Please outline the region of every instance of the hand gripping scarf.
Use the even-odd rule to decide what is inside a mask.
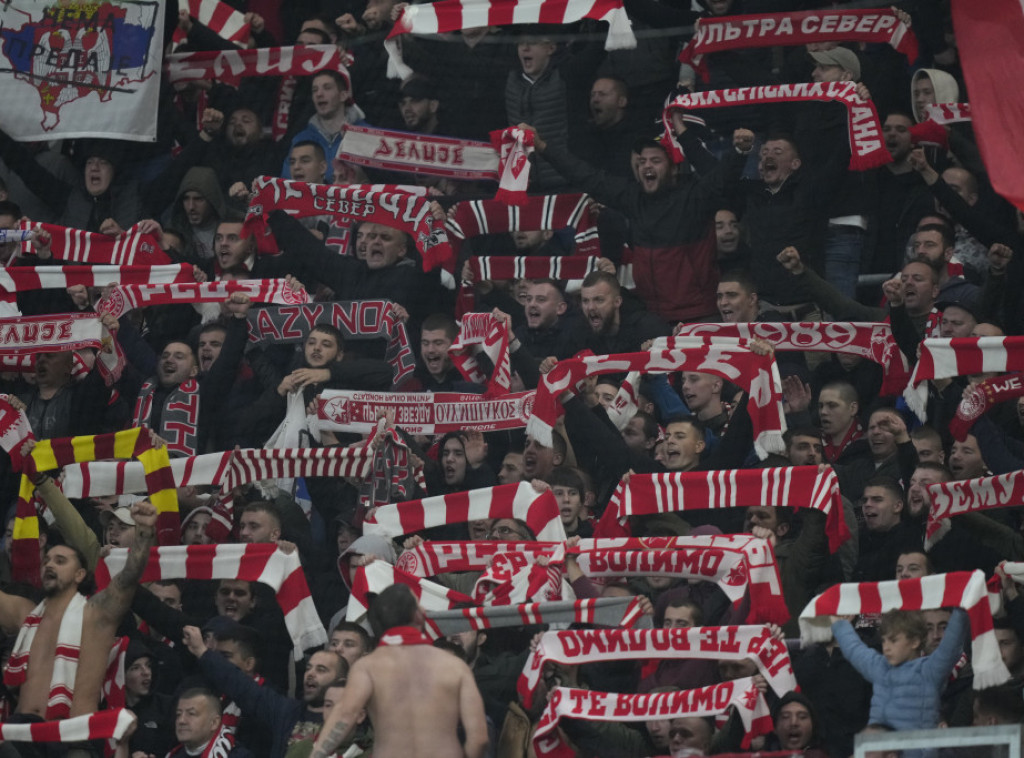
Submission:
[[[349,81],[349,75],[343,54],[336,45],[297,45],[293,47],[258,48],[235,50],[206,50],[170,54],[165,61],[166,82],[172,84],[199,81],[217,81],[234,87],[238,86],[242,77],[287,77],[312,76],[322,71],[338,71]]]
[[[910,375],[909,364],[893,339],[890,324],[867,322],[754,322],[750,323],[704,323],[680,324],[675,331],[676,337],[697,336],[713,339],[725,337],[747,340],[758,338],[771,342],[778,351],[818,351],[860,356],[883,367],[883,383],[881,391],[882,395],[898,395],[905,387]],[[657,338],[653,349],[664,349],[673,347],[673,338]]]
[[[466,631],[548,624],[557,625],[584,624],[630,628],[645,623],[649,624],[649,617],[645,617],[638,596],[611,598],[595,598],[528,603],[499,606],[484,606],[462,607],[450,610],[428,611],[425,623],[429,634],[436,638],[448,636]]]
[[[441,525],[462,523],[482,519],[518,519],[524,521],[539,540],[565,541],[566,537],[558,504],[549,488],[538,493],[528,481],[487,488],[483,488],[382,506],[363,522],[364,534],[373,534],[391,538]]]
[[[348,226],[354,223],[368,222],[377,223],[399,230],[411,236],[421,256],[424,272],[450,261],[453,255],[443,221],[433,217],[429,199],[422,195],[393,191],[380,190],[364,185],[319,185],[273,177],[261,176],[254,181],[256,191],[250,202],[245,222],[247,233],[255,236],[259,253],[277,253],[277,246],[270,235],[266,220],[272,210],[280,209],[297,218],[316,216],[331,216],[335,226]]]
[[[746,87],[690,93],[676,96],[665,109],[666,119],[673,110],[680,109],[684,111],[754,104],[816,101],[821,102],[837,101],[846,106],[848,113],[848,132],[850,143],[851,157],[849,167],[851,171],[863,171],[892,162],[892,157],[885,147],[877,112],[872,101],[863,101],[856,93],[856,82],[832,82],[828,83],[804,83]]]
[[[143,465],[149,500],[157,510],[156,532],[159,545],[170,545],[180,543],[180,524],[176,491],[166,447],[155,448],[147,431],[139,427],[115,433],[39,441],[27,459],[19,490],[12,546],[12,569],[16,579],[39,586],[39,529],[38,516],[32,502],[35,486],[31,479],[38,471],[51,471],[68,464],[105,459],[137,458]]]
[[[389,58],[387,74],[390,78],[404,79],[415,73],[403,62],[397,36],[408,33],[419,35],[443,33],[484,26],[503,26],[527,24],[568,24],[587,18],[609,22],[609,28],[605,48],[609,50],[635,48],[636,44],[631,25],[621,0],[584,0],[575,4],[559,3],[548,0],[443,0],[435,3],[407,6],[393,26],[384,44]]]
[[[834,10],[731,16],[715,18],[701,18],[696,21],[695,34],[679,55],[679,61],[692,65],[706,82],[710,76],[703,55],[728,50],[783,46],[797,46],[812,42],[828,41],[886,43],[905,55],[910,65],[918,58],[917,39],[910,29],[891,9],[868,9],[864,10]]]
[[[448,137],[348,125],[335,160],[367,167],[390,171],[398,171],[476,181],[498,181],[498,156],[491,144]]]
[[[772,452],[782,452],[784,448],[782,436],[786,428],[781,402],[781,381],[773,355],[758,355],[742,345],[732,344],[709,344],[696,339],[692,348],[583,357],[559,361],[552,370],[543,376],[538,387],[532,416],[527,425],[527,432],[542,445],[552,446],[552,428],[563,411],[559,399],[562,392],[576,392],[579,385],[588,376],[612,373],[689,371],[707,373],[729,380],[748,392],[747,409],[752,420],[755,450],[762,459]]]
[[[253,302],[289,305],[310,303],[311,299],[305,290],[294,291],[283,279],[258,279],[254,280],[224,280],[200,283],[149,285],[121,285],[113,287],[109,293],[96,304],[96,312],[102,314],[109,313],[117,318],[132,310],[153,305],[208,303],[222,303],[233,293],[239,292],[248,296]]]
[[[548,702],[533,737],[533,747],[538,758],[574,758],[578,753],[564,742],[557,727],[561,717],[593,721],[635,722],[654,720],[665,720],[681,717],[704,717],[725,714],[730,707],[735,707],[746,731],[741,747],[748,748],[753,737],[772,732],[773,725],[767,704],[750,677],[694,690],[641,694],[622,694],[558,687],[550,691]]]
[[[674,513],[715,508],[762,506],[810,508],[823,512],[827,516],[826,529],[830,551],[834,552],[851,536],[843,515],[842,501],[835,472],[831,467],[821,470],[816,466],[789,466],[778,468],[680,472],[653,474],[633,474],[626,480],[620,481],[601,520],[618,519],[622,524],[628,516]]]
[[[304,650],[324,645],[328,639],[313,603],[297,552],[286,553],[273,544],[258,544],[182,545],[155,547],[151,549],[149,561],[139,583],[173,579],[207,580],[226,579],[264,583],[272,588],[283,613],[285,623],[294,645],[293,658],[301,661]],[[128,549],[114,549],[96,565],[96,586],[100,591],[125,567]]]
[[[411,590],[420,605],[427,611],[446,610],[459,606],[473,606],[473,600],[470,596],[409,574],[381,560],[375,560],[365,566],[354,568],[350,597],[346,609],[346,621],[359,622],[365,615],[369,606],[371,594],[377,594],[393,584],[404,584]]]
[[[112,739],[120,741],[136,721],[136,716],[128,709],[119,708],[66,719],[29,724],[0,724],[0,741],[46,743],[67,743],[82,742],[97,739]]]
[[[979,337],[926,339],[921,343],[919,359],[903,394],[908,406],[913,410],[921,421],[926,421],[927,384],[929,380],[991,372],[1004,373],[1024,370],[1024,336],[1009,337]]]
[[[138,224],[115,236],[45,223],[23,221],[18,225],[25,230],[43,230],[50,235],[50,250],[54,259],[81,263],[119,265],[151,265],[172,264],[171,260],[161,248],[155,236],[138,232]],[[27,240],[22,243],[22,255],[31,255],[35,253],[31,242]]]
[[[549,661],[570,666],[601,661],[687,659],[733,660],[753,660],[773,691],[780,697],[791,691],[799,690],[785,643],[774,638],[767,626],[710,626],[687,628],[638,630],[606,629],[556,631],[545,632],[529,656],[517,683],[517,690],[525,707],[530,709],[545,664]]]
[[[947,607],[962,607],[969,615],[972,640],[972,663],[974,670],[974,689],[982,689],[1000,684],[1011,677],[1002,661],[993,627],[992,615],[983,571],[958,572],[894,581],[838,584],[812,599],[800,615],[801,638],[805,643],[824,642],[832,638],[831,615],[877,614],[892,610],[926,610]]]
[[[515,126],[490,132],[491,143],[499,158],[499,187],[494,198],[498,202],[514,206],[523,205],[528,202],[527,189],[529,183],[531,164],[528,157],[534,152],[534,134]]]
[[[463,315],[460,325],[460,331],[448,351],[450,359],[463,377],[472,382],[488,385],[483,397],[490,398],[503,396],[509,392],[511,377],[511,370],[509,352],[509,330],[507,322],[497,319],[492,313],[468,313]],[[482,370],[473,354],[474,348],[483,352],[490,360],[494,368],[492,376],[488,378]]]
[[[1020,506],[1024,499],[1024,471],[1013,471],[999,475],[932,484],[926,487],[931,502],[926,529],[925,548],[930,549],[939,538],[943,520],[963,513],[984,511],[996,508]]]
[[[1024,382],[1020,375],[1005,375],[988,379],[967,389],[958,406],[955,418],[950,422],[949,429],[952,438],[961,442],[965,441],[977,419],[995,405],[1006,401],[1024,396]]]

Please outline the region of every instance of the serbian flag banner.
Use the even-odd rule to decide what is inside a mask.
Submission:
[[[1024,54],[1020,42],[1024,37],[1024,7],[1019,0],[991,0],[981,3],[971,0],[953,0],[952,11],[957,46],[970,99],[973,125],[980,151],[994,189],[1019,208],[1024,209],[1024,174],[1020,170],[1020,159],[1014,141],[1007,137],[1024,118],[1024,95],[1019,88],[1006,84],[1020,81],[1024,73]]]
[[[0,7],[0,27],[3,31],[0,49],[0,102],[18,105],[0,110],[0,128],[15,140],[24,141],[82,137],[97,137],[151,142],[156,140],[157,110],[161,74],[164,3],[123,0],[100,0],[94,3],[63,3],[52,0],[11,0]]]

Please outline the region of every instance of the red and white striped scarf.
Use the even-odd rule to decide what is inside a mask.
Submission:
[[[289,77],[312,76],[322,71],[338,71],[348,80],[349,73],[345,64],[345,56],[336,45],[322,44],[318,45],[299,45],[288,47],[193,51],[185,53],[174,53],[166,58],[164,67],[167,83],[172,84],[214,80],[237,88],[242,77]]]
[[[780,697],[791,691],[799,690],[785,643],[774,638],[766,626],[751,625],[747,626],[709,626],[689,628],[624,630],[610,629],[546,631],[531,652],[517,683],[517,690],[525,707],[530,708],[546,662],[573,666],[590,662],[631,660],[670,659],[753,660],[773,691]]]
[[[772,731],[773,725],[767,704],[754,683],[753,678],[749,677],[693,690],[642,694],[622,694],[558,687],[552,689],[532,740],[533,748],[538,758],[574,758],[578,753],[564,741],[557,723],[563,718],[613,722],[635,722],[686,717],[704,717],[722,715],[734,706],[746,730],[741,746],[748,749],[752,738]]]
[[[60,621],[53,657],[53,665],[44,717],[48,719],[63,719],[68,717],[72,701],[79,658],[86,600],[83,595],[76,593],[65,609]],[[31,648],[46,609],[46,599],[28,614],[22,624],[9,658],[4,668],[3,679],[5,686],[12,688],[20,687],[27,679]]]
[[[546,602],[576,598],[563,576],[563,567],[559,564],[544,565],[526,560],[519,554],[512,552],[503,552],[495,555],[492,562],[474,584],[473,597],[478,605],[503,606],[536,602]]]
[[[536,391],[507,394],[500,397],[484,399],[479,395],[467,393],[434,393],[368,392],[349,390],[324,390],[317,399],[318,419],[321,430],[367,433],[375,428],[379,411],[394,411],[399,426],[408,434],[439,435],[470,430],[491,431],[524,428],[531,413]]]
[[[365,492],[361,493],[361,501],[368,507],[375,507],[394,502],[396,497],[405,498],[414,492],[417,485],[423,492],[427,491],[422,462],[417,465],[406,442],[395,428],[388,428],[383,431],[382,443],[372,453],[372,471],[367,477]],[[385,422],[381,417],[378,427]]]
[[[1006,337],[979,337],[926,339],[921,343],[919,359],[903,394],[908,406],[913,410],[921,421],[926,421],[927,382],[934,379],[940,379],[991,372],[1002,373],[1024,371],[1024,336]]]
[[[10,455],[13,469],[17,471],[21,471],[23,463],[21,448],[26,441],[35,439],[28,419],[24,411],[15,408],[8,402],[10,395],[0,394],[0,446]]]
[[[314,326],[321,323],[327,323],[340,330],[346,339],[383,339],[387,341],[384,358],[393,368],[393,382],[397,385],[415,370],[415,361],[404,322],[398,316],[395,304],[387,300],[358,300],[354,301],[321,302],[250,309],[248,316],[249,342],[296,343],[304,341]]]
[[[170,264],[171,260],[161,248],[158,239],[151,234],[138,233],[138,224],[115,236],[39,222],[21,221],[18,227],[28,230],[43,230],[51,236],[50,249],[54,259],[81,263],[119,265],[153,265]],[[22,255],[35,255],[31,242],[25,240],[22,244]]]
[[[750,323],[705,323],[679,324],[674,331],[675,336],[697,336],[714,339],[725,337],[745,340],[762,339],[772,343],[778,351],[817,351],[860,356],[883,367],[882,395],[898,395],[905,387],[910,375],[910,366],[893,338],[890,325],[886,323],[862,322],[754,322]],[[654,350],[673,347],[673,338],[660,338],[655,341]]]
[[[564,543],[549,542],[493,541],[451,542],[426,541],[415,547],[404,551],[397,560],[396,567],[414,576],[428,577],[443,573],[485,570],[497,555],[514,554],[531,562],[539,555],[546,555],[555,563],[564,560]]]
[[[473,600],[470,596],[407,573],[381,560],[375,560],[367,565],[357,567],[353,573],[350,596],[346,609],[346,621],[359,622],[366,614],[369,604],[369,595],[379,593],[389,586],[396,584],[405,584],[413,593],[425,611],[446,610],[462,605],[469,606],[473,605]]]
[[[988,379],[967,389],[959,403],[955,417],[950,423],[949,430],[953,439],[961,442],[965,441],[977,419],[995,405],[1006,401],[1024,396],[1024,382],[1020,375],[1005,375]]]
[[[926,529],[925,548],[929,549],[937,542],[942,520],[965,513],[989,510],[994,508],[1017,507],[1024,501],[1024,471],[1011,471],[1006,474],[931,484],[926,487],[929,496],[930,506]]]
[[[452,32],[475,27],[533,24],[569,24],[587,18],[606,22],[610,25],[604,49],[610,50],[635,48],[636,44],[631,25],[621,0],[586,0],[577,4],[554,3],[549,0],[444,0],[435,3],[407,6],[392,28],[384,44],[389,57],[387,73],[390,78],[404,79],[415,73],[402,60],[398,36],[408,33],[419,35]]]
[[[893,610],[926,610],[947,607],[962,607],[969,615],[972,640],[972,663],[974,670],[974,689],[982,689],[1000,684],[1008,680],[1010,675],[1000,656],[999,646],[995,634],[984,572],[978,570],[971,572],[956,572],[895,581],[838,584],[812,599],[800,615],[801,638],[805,642],[825,642],[832,638],[831,617],[835,615],[864,614],[878,614]]]
[[[830,551],[835,552],[851,535],[843,517],[843,507],[836,474],[831,467],[821,470],[816,466],[789,466],[776,468],[634,474],[618,484],[601,521],[617,519],[622,524],[627,517],[660,513],[676,513],[713,508],[743,508],[754,506],[810,508],[823,512],[827,516],[826,527]]]
[[[853,171],[863,171],[892,162],[892,157],[885,147],[877,112],[872,101],[863,101],[856,95],[856,82],[831,82],[827,83],[803,83],[734,88],[724,90],[689,93],[676,96],[666,108],[666,118],[673,110],[680,109],[684,111],[699,109],[727,107],[741,105],[813,101],[824,102],[836,101],[846,106],[848,113],[848,130],[851,154],[849,169]]]
[[[972,115],[971,108],[969,103],[941,103],[925,106],[924,111],[927,118],[936,123],[943,125],[954,123],[967,122],[972,121]]]
[[[93,313],[63,313],[59,314],[0,319],[0,355],[21,359],[30,354],[72,351],[88,348],[102,349],[105,331],[98,316]]]
[[[580,540],[578,550],[582,552],[598,550],[636,550],[669,549],[699,550],[718,549],[742,552],[746,558],[752,614],[747,620],[755,618],[766,623],[784,624],[789,617],[783,597],[781,580],[773,549],[767,541],[748,535],[715,535],[695,537],[601,537]]]
[[[519,231],[555,231],[566,228],[574,228],[576,249],[573,258],[599,255],[600,248],[593,200],[586,194],[561,194],[541,196],[529,196],[525,205],[510,206],[493,199],[464,201],[455,204],[449,211],[447,226],[454,241],[487,234],[498,234]],[[531,270],[532,278],[544,278],[548,274]],[[492,264],[499,259],[491,258]]]
[[[484,519],[518,519],[524,521],[539,540],[565,541],[566,537],[558,504],[550,488],[538,493],[528,481],[487,488],[483,488],[382,506],[364,521],[364,534],[375,534],[390,538],[421,531],[432,527]]]
[[[864,42],[888,44],[907,57],[908,63],[913,64],[918,56],[917,40],[910,28],[891,9],[869,9],[865,10],[828,10],[787,13],[757,14],[698,19],[695,25],[695,34],[679,55],[679,61],[692,65],[706,82],[710,76],[703,55],[728,50],[783,46],[799,46],[811,42]]]
[[[525,205],[528,201],[527,191],[531,172],[531,165],[529,157],[534,151],[534,133],[516,127],[511,127],[492,131],[490,137],[492,146],[498,154],[499,187],[494,198],[498,202],[511,206]]]
[[[63,289],[71,286],[104,287],[110,284],[164,284],[194,281],[192,264],[169,264],[165,265],[121,265],[13,267],[0,270],[0,289],[7,293],[45,289]]]
[[[324,645],[327,641],[327,635],[315,609],[297,552],[286,553],[273,544],[258,543],[153,547],[139,583],[173,579],[195,579],[199,580],[226,579],[264,583],[272,588],[283,613],[285,623],[294,645],[293,658],[301,660],[304,650]],[[129,551],[125,549],[114,549],[96,565],[96,588],[101,591],[124,567]]]
[[[46,743],[69,743],[82,742],[97,739],[111,739],[119,741],[125,737],[129,729],[136,721],[136,716],[128,709],[118,708],[76,717],[29,724],[0,723],[0,741]]]
[[[644,615],[640,597],[633,596],[614,598],[595,598],[542,602],[497,606],[481,606],[429,612],[425,621],[427,632],[436,638],[457,634],[464,631],[546,624],[553,625],[587,624],[592,625],[631,627]]]
[[[448,353],[453,364],[468,381],[488,385],[483,397],[490,398],[503,396],[509,392],[511,380],[511,370],[509,352],[509,331],[507,323],[498,319],[491,313],[467,313],[462,316],[459,332],[455,340],[449,348]],[[489,358],[495,369],[489,378],[482,370],[473,354],[474,349],[481,351]]]
[[[238,292],[245,294],[255,303],[290,304],[308,303],[312,300],[304,290],[294,291],[283,279],[255,279],[251,280],[224,280],[200,283],[133,285],[122,285],[113,287],[108,294],[97,303],[95,309],[100,314],[109,313],[117,318],[132,310],[153,305],[223,302],[233,293]]]
[[[573,255],[569,256],[490,256],[472,257],[467,261],[475,281],[503,281],[528,279],[582,280],[591,272],[597,270],[598,257]]]
[[[407,626],[390,627],[381,637],[378,641],[378,645],[389,646],[420,645],[432,645],[432,640],[418,628]]]
[[[230,41],[240,47],[244,47],[251,34],[250,25],[246,22],[243,14],[235,10],[229,5],[219,0],[188,0],[187,7],[190,16],[208,28],[223,39]],[[180,28],[176,28],[172,38],[176,45],[185,41],[185,35]]]
[[[491,144],[449,137],[348,125],[335,159],[365,167],[475,181],[498,181],[498,156]]]
[[[583,357],[560,361],[542,379],[538,387],[532,415],[527,425],[527,432],[542,445],[551,446],[553,425],[564,411],[558,399],[564,391],[574,392],[587,376],[612,373],[688,371],[707,373],[729,380],[748,392],[747,408],[753,425],[755,451],[762,459],[772,452],[782,453],[784,449],[782,436],[786,428],[781,401],[781,382],[774,355],[757,355],[742,345],[708,344],[696,341],[696,346],[681,349]]]
[[[227,758],[233,752],[235,745],[235,739],[234,730],[223,722],[197,758]],[[169,751],[166,758],[187,758],[191,755],[183,744],[179,744]]]
[[[377,223],[399,230],[411,236],[421,256],[424,270],[428,271],[453,259],[453,255],[443,220],[433,218],[429,199],[422,195],[392,190],[377,190],[374,185],[320,185],[272,177],[262,176],[253,181],[256,191],[250,201],[245,223],[248,233],[255,236],[259,253],[277,253],[277,246],[267,227],[266,219],[273,210],[282,210],[295,217],[330,216],[334,225],[339,226],[365,222]]]

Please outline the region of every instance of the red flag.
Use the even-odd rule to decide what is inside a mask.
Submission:
[[[1024,94],[1014,82],[1019,83],[1024,77],[1024,50],[1020,43],[1024,36],[1024,10],[1020,0],[954,0],[952,7],[955,33],[974,118],[973,124],[982,156],[995,191],[1024,210],[1024,176],[1018,151],[1011,137],[1024,121]]]

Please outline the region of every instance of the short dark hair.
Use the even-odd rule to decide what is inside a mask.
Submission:
[[[565,301],[565,294],[563,286],[560,281],[550,278],[541,278],[539,279],[534,279],[530,281],[530,286],[539,285],[549,285],[555,289],[562,300]]]
[[[332,78],[338,86],[340,90],[351,91],[351,84],[345,75],[336,70],[325,68],[315,73],[312,78],[315,79],[324,76],[328,76]]]
[[[223,711],[221,700],[213,691],[206,687],[191,687],[183,691],[178,697],[178,702],[185,699],[191,699],[199,697],[205,698],[215,710],[218,715],[222,715]]]
[[[693,616],[694,626],[703,626],[704,614],[702,607],[694,601],[688,598],[682,597],[678,597],[668,601],[665,607],[665,611],[669,608],[686,608],[690,610]]]
[[[631,150],[632,154],[640,156],[645,149],[657,149],[663,152],[670,161],[671,155],[665,145],[653,138],[646,137],[636,140],[632,145]]]
[[[601,283],[605,283],[609,285],[612,290],[613,294],[618,295],[621,293],[621,286],[616,276],[608,272],[597,270],[589,273],[584,279],[581,286],[585,288],[593,287]]]
[[[294,148],[305,147],[310,147],[314,148],[314,153],[318,160],[326,162],[326,155],[323,146],[318,142],[311,140],[303,140],[292,145],[289,150],[289,155]]]
[[[247,513],[258,512],[264,512],[271,516],[277,523],[279,529],[283,528],[283,519],[281,510],[274,501],[261,500],[248,503],[241,508],[239,516],[243,516]]]
[[[819,392],[819,398],[821,391],[828,390],[836,391],[844,402],[848,403],[859,402],[860,399],[856,387],[850,382],[843,380],[836,380],[826,383]]]
[[[558,466],[553,469],[547,479],[547,483],[553,487],[558,486],[577,490],[581,497],[585,494],[585,486],[582,478],[576,470],[569,466]]]
[[[12,201],[6,200],[0,202],[0,215],[12,215],[14,218],[19,219],[23,216],[22,211],[19,205]]]
[[[925,224],[915,230],[915,233],[926,232],[934,232],[939,233],[942,238],[944,248],[955,247],[955,237],[952,228],[943,224]]]
[[[262,658],[263,644],[262,635],[256,630],[249,626],[242,624],[233,624],[217,631],[214,635],[215,640],[219,642],[235,642],[238,646],[242,655],[256,659],[258,665]]]
[[[1024,721],[1024,699],[1020,685],[1002,685],[973,691],[977,712],[992,716],[1001,724],[1018,724]]]
[[[948,482],[953,480],[953,475],[950,469],[944,465],[933,461],[919,461],[914,468],[915,470],[919,469],[937,472],[943,477],[942,482]]]
[[[809,426],[804,426],[788,429],[783,435],[783,439],[786,450],[788,451],[792,444],[793,440],[797,437],[809,437],[821,439],[821,432],[820,428]]]
[[[656,418],[651,414],[645,411],[637,410],[633,417],[639,419],[643,422],[643,431],[645,439],[657,439],[659,430]]]
[[[665,425],[665,429],[674,424],[681,423],[685,423],[690,425],[699,433],[702,438],[706,435],[707,426],[697,416],[691,415],[677,415],[666,420]]]
[[[780,132],[773,133],[769,133],[765,138],[764,143],[775,141],[784,141],[788,143],[797,154],[798,158],[800,154],[800,150],[797,142],[791,133]]]
[[[318,332],[325,334],[333,338],[336,342],[339,350],[343,351],[345,347],[345,337],[341,330],[332,324],[328,323],[318,323],[313,326],[309,333]]]
[[[365,651],[369,652],[372,648],[372,641],[368,632],[360,625],[354,622],[342,620],[330,630],[330,636],[339,631],[344,632],[349,632],[358,634],[363,645]]]
[[[893,495],[901,502],[905,502],[905,493],[903,488],[897,480],[891,476],[878,475],[868,478],[864,485],[865,490],[869,487],[881,488]]]
[[[759,289],[756,281],[749,271],[742,269],[733,269],[726,272],[719,277],[719,282],[737,282],[747,293],[757,294]]]
[[[393,584],[388,587],[371,599],[368,611],[368,619],[374,634],[378,639],[392,627],[412,625],[418,608],[418,601],[409,587],[403,584]]]
[[[430,331],[444,330],[448,338],[454,341],[460,331],[458,325],[450,315],[443,313],[435,313],[427,316],[420,325],[421,332]]]

